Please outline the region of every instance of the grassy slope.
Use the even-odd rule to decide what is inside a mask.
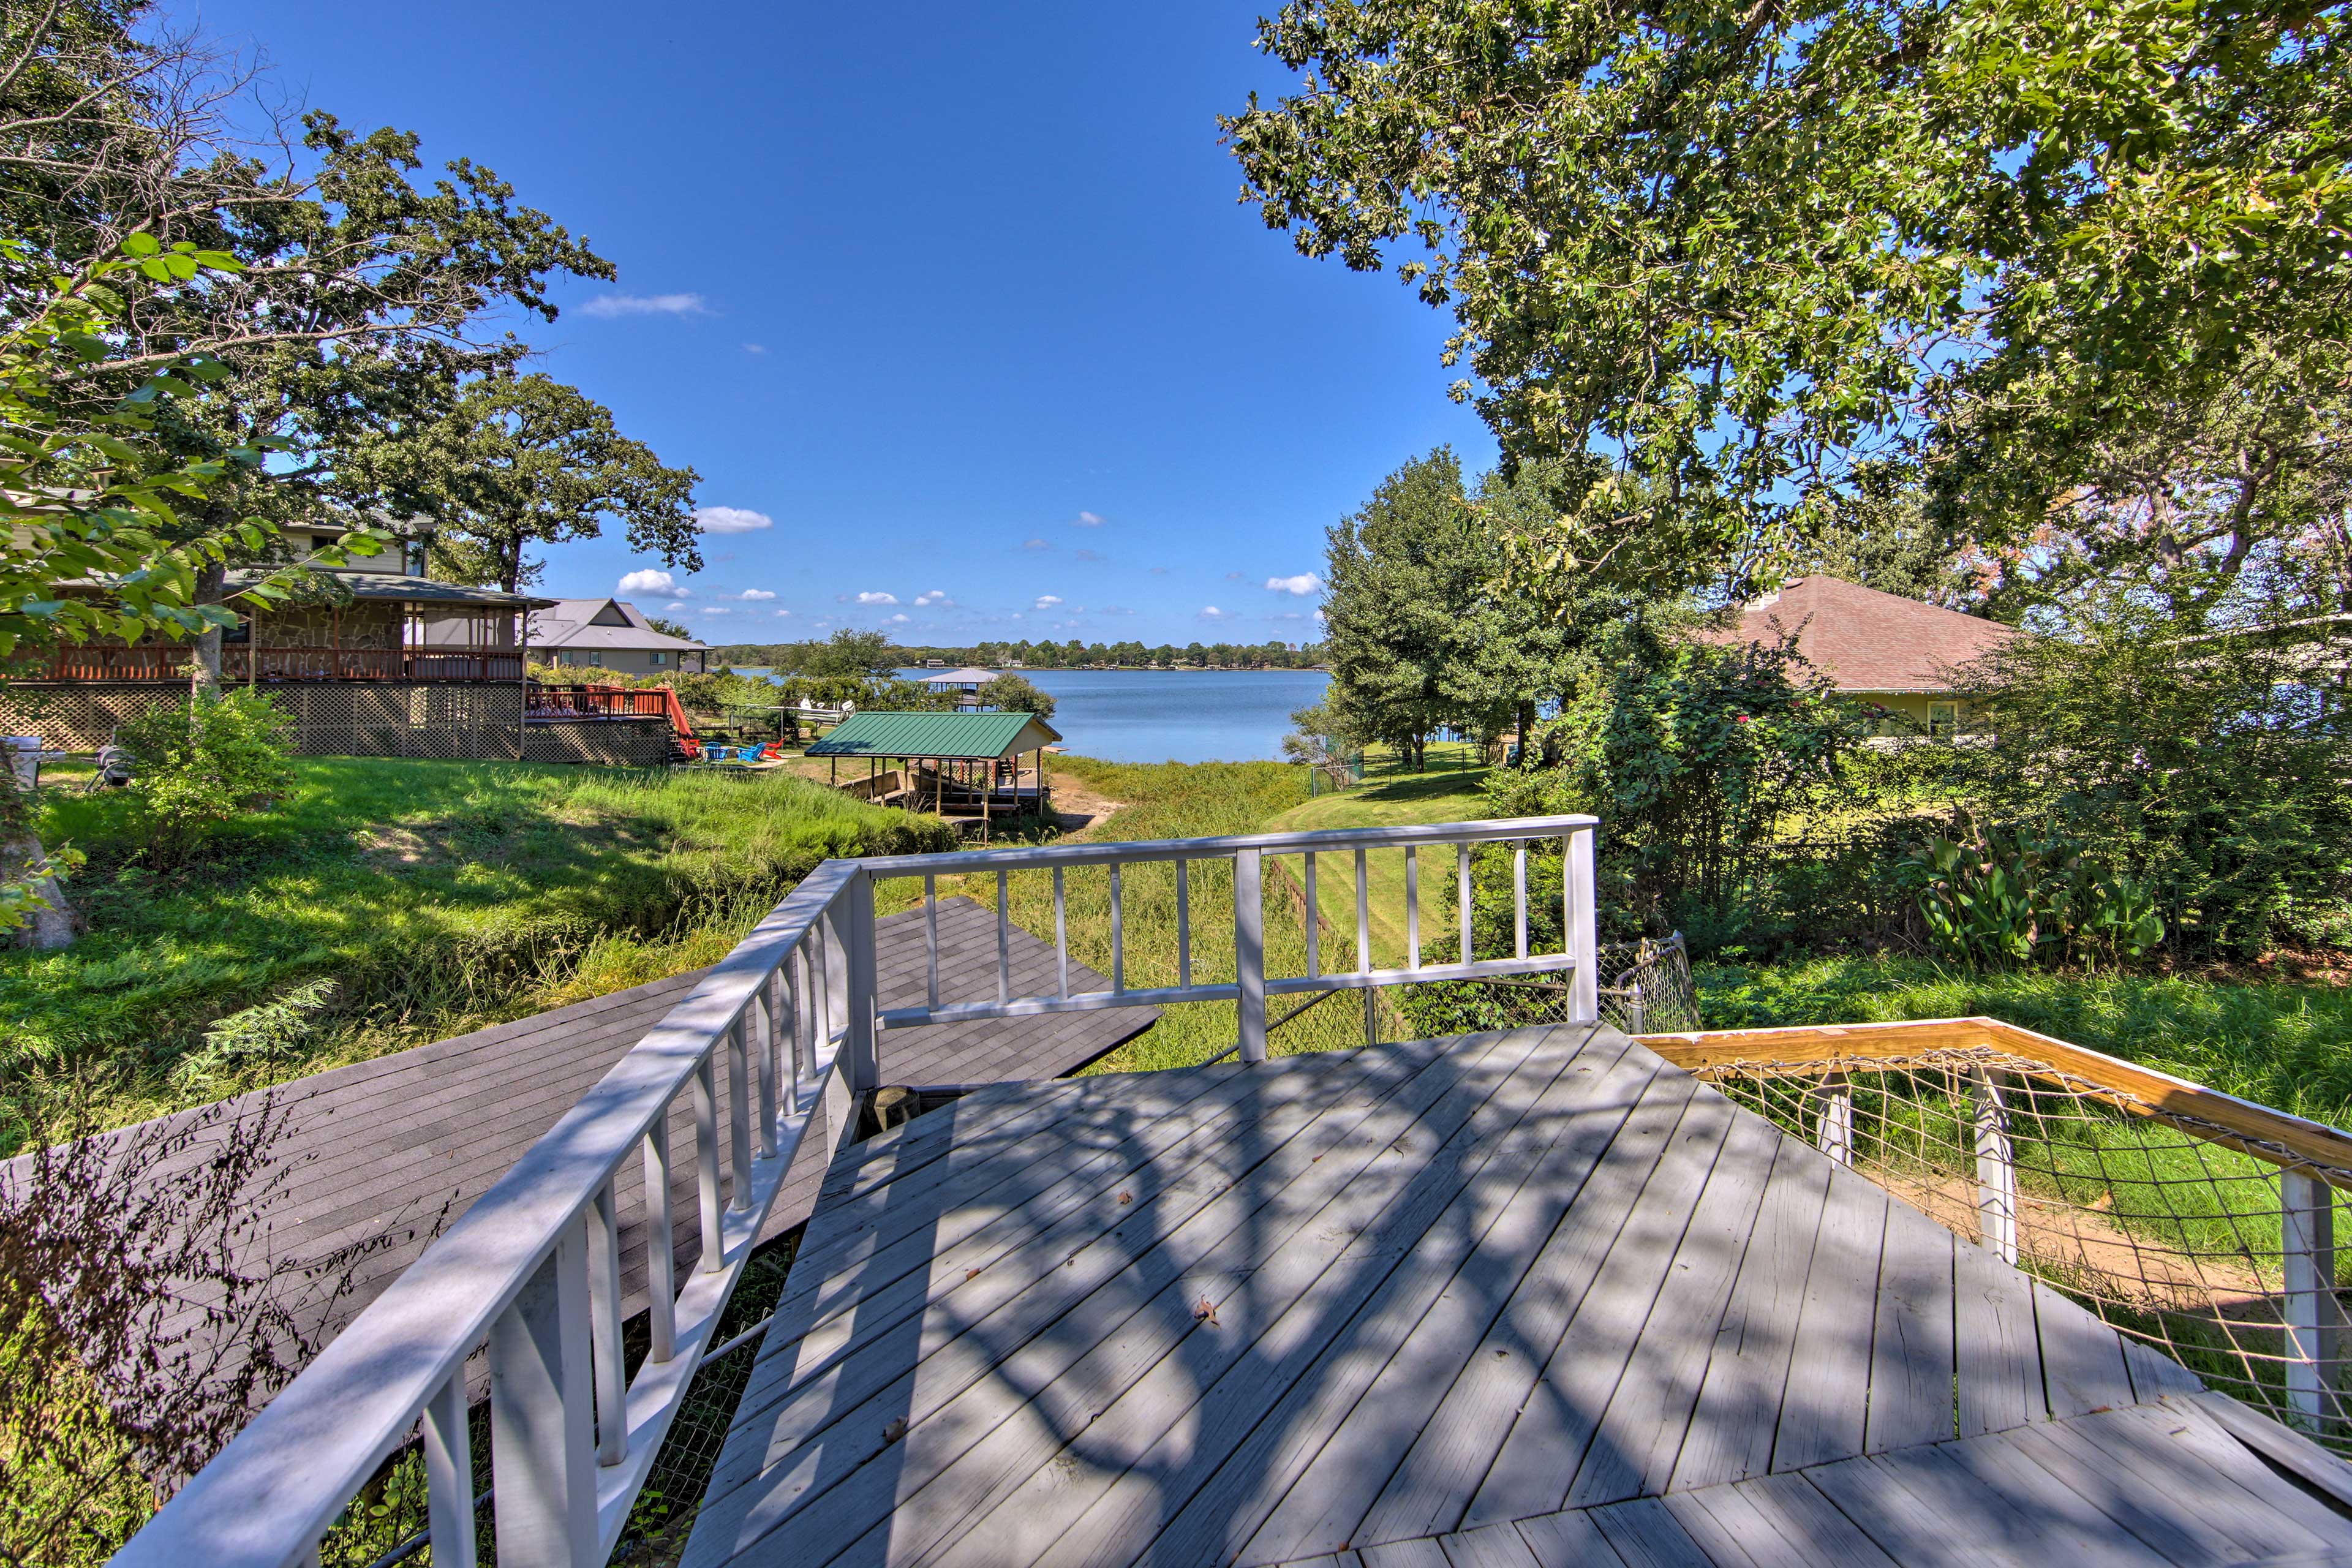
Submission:
[[[1275,763],[1130,765],[1059,757],[1054,765],[1106,797],[1129,803],[1078,841],[1221,836],[1258,831],[1306,794],[1304,769]],[[1136,867],[1123,874],[1122,899],[1127,983],[1137,987],[1175,984],[1178,977],[1173,867]],[[1237,1029],[1233,1004],[1191,1004],[1163,1010],[1160,1024],[1106,1060],[1099,1070],[1136,1070],[1194,1064],[1233,1044]],[[1189,871],[1195,981],[1230,980],[1233,976],[1232,880],[1228,866],[1202,862]],[[1085,868],[1066,879],[1072,954],[1107,975],[1111,968],[1107,873]],[[1327,1002],[1272,1035],[1269,1047],[1277,1054],[1362,1044],[1362,1010],[1342,998]],[[1269,881],[1265,928],[1268,968],[1304,965],[1304,924],[1293,905]],[[1009,900],[1015,922],[1045,941],[1054,938],[1051,876],[1038,872],[1013,877]],[[971,878],[960,890],[992,906],[993,882]],[[1269,1009],[1276,1017],[1294,1003],[1278,999]]]
[[[540,765],[312,758],[299,763],[299,785],[276,809],[232,826],[207,864],[162,875],[139,865],[132,803],[121,795],[52,795],[45,805],[47,841],[83,847],[91,863],[70,889],[91,930],[68,951],[0,952],[0,1076],[98,1068],[119,1091],[168,1069],[213,1021],[321,974],[337,981],[340,1029],[301,1052],[303,1070],[616,988],[716,958],[803,873],[828,855],[936,847],[943,829],[783,775],[643,774]]]
[[[1467,772],[1440,771],[1390,779],[1349,791],[1322,795],[1285,811],[1264,825],[1264,831],[1298,831],[1413,825],[1476,819],[1486,815],[1483,788],[1485,769]],[[1402,963],[1408,944],[1404,867],[1401,851],[1367,855],[1368,910],[1375,962]],[[1326,921],[1341,932],[1354,931],[1356,889],[1351,857],[1318,857],[1317,896]],[[1423,884],[1424,950],[1448,927],[1444,911],[1452,907],[1441,883]],[[1423,864],[1424,876],[1452,876],[1451,868]],[[1345,953],[1332,962],[1352,962]]]

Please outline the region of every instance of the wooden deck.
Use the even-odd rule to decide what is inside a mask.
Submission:
[[[475,1200],[698,982],[700,970],[223,1101],[226,1120],[254,1116],[272,1095],[286,1117],[273,1165],[280,1187],[260,1242],[278,1258],[310,1258],[376,1237],[390,1241],[360,1260],[348,1294],[292,1303],[307,1327],[339,1328],[381,1293],[441,1227]],[[887,1033],[880,1043],[883,1070],[891,1082],[954,1083],[1050,1078],[1079,1069],[1150,1025],[1153,1008],[950,1025]],[[974,993],[993,984],[997,933],[993,914],[962,898],[940,902],[941,984]],[[877,921],[877,969],[883,1006],[920,1004],[927,991],[920,910]],[[830,1141],[821,1105],[762,1233],[772,1238],[803,1224],[814,1207]],[[682,1271],[699,1249],[690,1104],[683,1095],[672,1117],[677,1256]],[[646,1279],[641,1170],[631,1161],[618,1183],[626,1310],[644,1310]],[[1056,982],[1054,948],[1015,930],[1008,946],[1014,985],[1049,992]],[[205,1137],[157,1173],[206,1160],[217,1138]],[[1104,988],[1108,980],[1073,964],[1073,986]],[[198,1315],[194,1308],[160,1324],[166,1334],[184,1331]],[[729,1087],[719,1074],[719,1125],[726,1125]],[[26,1160],[6,1166],[8,1179],[23,1180]],[[110,1136],[136,1136],[157,1123]]]
[[[2295,1435],[2204,1392],[2191,1375],[1615,1032],[1560,1026],[1174,1072],[989,1088],[837,1157],[687,1547],[685,1564],[1317,1564],[1318,1568],[1547,1568],[1573,1564],[2352,1563],[2352,1471]]]

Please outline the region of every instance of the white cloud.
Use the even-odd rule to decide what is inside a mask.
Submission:
[[[689,596],[691,590],[676,583],[670,572],[644,568],[624,575],[617,584],[617,592],[625,595],[642,595],[649,596],[678,599]]]
[[[1042,538],[1033,538],[1024,541],[1022,547],[1028,551],[1043,551],[1052,549],[1051,543]]]
[[[1088,510],[1081,510],[1073,521],[1073,526],[1096,527],[1102,525],[1105,520],[1099,515]]]
[[[774,600],[777,596],[773,592],[758,589],[745,589],[737,596],[745,601],[763,602]]]
[[[726,606],[706,605],[695,608],[694,613],[699,616],[724,616],[733,613],[731,609]]]
[[[1228,612],[1223,611],[1212,604],[1203,607],[1200,614],[1200,618],[1206,620],[1218,620],[1229,618]]]
[[[642,315],[689,315],[705,313],[705,300],[698,293],[682,292],[647,296],[616,294],[599,296],[585,302],[580,308],[582,313],[594,318],[606,319]]]
[[[774,618],[791,618],[793,613],[788,609],[779,609],[772,612]]]
[[[1101,552],[1088,548],[1081,548],[1075,552],[1075,558],[1083,563],[1099,563],[1108,560],[1108,556]]]
[[[889,621],[894,624],[904,624],[909,622],[909,617],[902,612],[889,616]]]
[[[742,346],[743,352],[756,355],[764,355],[768,351],[764,344],[753,342],[745,342]]]
[[[918,595],[914,602],[916,607],[954,607],[955,602],[942,590],[934,589]]]
[[[1049,595],[1038,596],[1032,607],[1037,610],[1048,610],[1063,605],[1064,601],[1060,596]]]
[[[864,605],[896,605],[899,602],[894,595],[885,592],[866,591],[858,593],[856,596],[856,602]]]
[[[1224,574],[1227,581],[1243,582],[1247,580],[1245,574],[1238,571],[1231,571]]]
[[[1309,572],[1286,577],[1269,577],[1265,584],[1268,591],[1304,596],[1319,592],[1324,587],[1318,574]]]
[[[697,508],[694,515],[697,525],[703,532],[717,534],[741,534],[765,530],[772,526],[772,519],[766,514],[752,510],[724,506],[706,506]]]
[[[1325,610],[1319,607],[1313,612],[1313,619],[1319,623],[1328,622],[1328,616]]]

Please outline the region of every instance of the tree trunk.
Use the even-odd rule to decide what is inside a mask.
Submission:
[[[191,665],[191,695],[218,695],[222,686],[222,629],[208,627],[196,637]],[[198,605],[217,603],[225,584],[226,568],[220,562],[209,562],[199,570],[194,597]]]
[[[1521,766],[1528,764],[1529,734],[1533,704],[1522,700],[1517,706],[1517,741],[1518,759]]]

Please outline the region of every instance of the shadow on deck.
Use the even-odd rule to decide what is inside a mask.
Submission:
[[[1202,1069],[988,1087],[835,1156],[686,1552],[686,1564],[1223,1563],[1381,1568],[1598,1563],[1969,1563],[2352,1561],[2352,1471],[2299,1436],[2209,1392],[2189,1373],[1612,1029],[1563,1026]]]

